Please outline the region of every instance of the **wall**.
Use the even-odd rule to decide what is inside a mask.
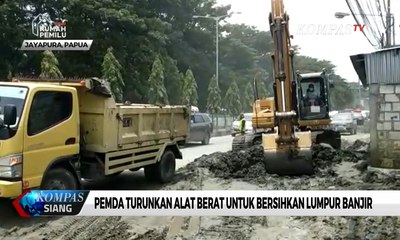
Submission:
[[[388,168],[393,168],[400,169],[400,92],[400,84],[389,85],[371,84],[370,87],[370,106],[371,126],[370,130],[371,138],[371,167]]]

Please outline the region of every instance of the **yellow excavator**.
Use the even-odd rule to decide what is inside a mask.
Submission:
[[[232,150],[241,150],[253,145],[262,144],[264,149],[266,169],[268,173],[282,175],[298,175],[314,173],[311,148],[313,143],[327,143],[337,150],[341,144],[340,133],[330,129],[329,105],[329,89],[333,87],[328,78],[324,68],[321,72],[302,74],[294,71],[293,64],[294,51],[289,40],[293,37],[289,34],[288,25],[289,18],[284,9],[283,0],[272,0],[272,10],[269,17],[270,29],[273,41],[273,52],[272,57],[274,68],[274,82],[273,86],[274,92],[274,98],[259,99],[257,95],[258,89],[254,80],[255,98],[253,109],[252,125],[255,130],[253,134],[239,135],[233,139]]]

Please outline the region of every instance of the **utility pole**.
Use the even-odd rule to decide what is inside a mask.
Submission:
[[[390,10],[391,11],[390,5],[391,1],[392,0],[388,0],[388,9],[387,13],[386,30],[386,47],[390,47],[391,46],[391,42],[392,38],[391,34],[392,18]]]
[[[195,18],[202,18],[211,19],[215,21],[216,27],[216,75],[215,73],[216,77],[217,86],[219,86],[219,24],[220,20],[221,20],[226,17],[229,17],[234,14],[241,14],[241,12],[233,12],[231,13],[226,15],[213,17],[214,16],[200,16],[196,15],[192,17]]]
[[[364,107],[362,103],[362,99],[361,90],[362,86],[361,79],[359,79],[358,86],[359,84],[358,89],[359,99],[359,103],[361,107]]]
[[[221,18],[217,18],[215,19],[216,23],[216,81],[218,88],[219,86],[219,22]]]

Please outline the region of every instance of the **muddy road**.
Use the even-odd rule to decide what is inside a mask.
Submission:
[[[191,217],[78,217],[36,218],[30,219],[10,218],[0,224],[0,239],[400,239],[400,222],[398,217]],[[165,186],[150,186],[154,189],[158,188],[168,190],[266,190],[302,189],[306,190],[347,189],[400,189],[400,175],[395,172],[390,171],[382,173],[367,169],[366,163],[369,149],[368,137],[361,135],[347,137],[342,151],[336,151],[326,147],[315,147],[314,152],[316,175],[309,177],[281,177],[265,173],[262,162],[262,149],[256,147],[244,153],[214,153],[200,157],[179,170],[174,182]],[[359,139],[364,141],[354,141]]]

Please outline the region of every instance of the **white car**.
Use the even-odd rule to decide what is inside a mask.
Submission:
[[[191,111],[194,113],[198,113],[199,111],[198,107],[194,106],[191,106]]]
[[[245,131],[246,133],[250,133],[253,132],[252,119],[252,113],[245,113],[244,116],[246,122],[245,123]],[[237,135],[235,134],[239,132],[239,123],[240,125],[239,116],[232,124],[232,136]]]
[[[362,112],[361,112],[364,118],[365,119],[369,119],[370,115],[370,111],[368,110],[362,110]]]
[[[339,111],[330,111],[329,114],[330,118],[334,117],[335,115],[339,113]]]

